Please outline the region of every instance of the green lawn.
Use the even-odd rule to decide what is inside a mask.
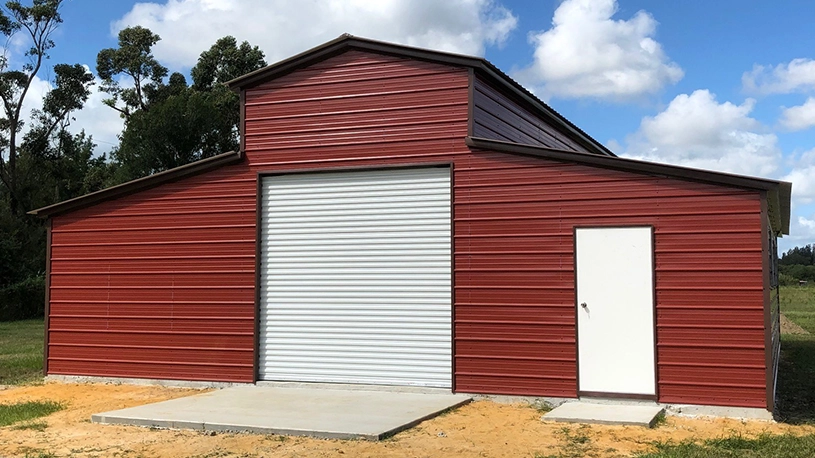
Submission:
[[[790,286],[786,287],[781,287],[780,296],[781,309],[784,314],[794,322],[811,333],[815,334],[815,286],[807,286],[803,287],[795,286]]]
[[[790,286],[781,288],[780,294],[781,310],[789,319],[811,333],[807,335],[782,335],[782,354],[779,366],[779,375],[777,391],[778,397],[778,408],[780,420],[790,423],[815,423],[815,287],[811,286],[804,287]]]
[[[44,323],[42,319],[30,320],[7,322],[0,322],[0,385],[7,384],[19,384],[34,381],[42,377],[44,333],[43,327]]]
[[[9,425],[46,416],[63,409],[64,405],[51,401],[26,401],[13,404],[0,404],[0,427]]]
[[[815,449],[815,435],[796,436],[792,435],[764,435],[750,440],[737,435],[718,439],[707,440],[701,443],[685,442],[677,444],[659,444],[655,452],[637,454],[637,458],[779,458],[811,458]]]

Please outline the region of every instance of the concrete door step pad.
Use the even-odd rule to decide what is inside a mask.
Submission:
[[[192,429],[209,431],[312,436],[322,438],[379,440],[416,425],[443,412],[467,403],[472,399],[467,396],[447,393],[441,394],[410,393],[391,391],[355,391],[331,389],[247,386],[227,388],[202,394],[151,404],[92,415],[93,423],[134,425],[151,427]]]
[[[543,415],[542,420],[546,421],[580,423],[618,425],[632,425],[648,427],[653,427],[659,415],[664,410],[661,406],[655,405],[603,404],[577,401],[565,403]]]

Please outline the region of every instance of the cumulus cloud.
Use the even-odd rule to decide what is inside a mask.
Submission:
[[[169,0],[165,3],[150,2],[138,3],[123,17],[111,25],[113,34],[128,26],[141,25],[160,35],[163,39],[154,48],[154,54],[164,64],[174,68],[190,67],[196,63],[200,54],[226,34],[259,46],[265,52],[269,63],[283,59],[345,33],[415,46],[482,56],[486,46],[503,44],[517,24],[517,19],[508,9],[490,0],[379,0],[314,0],[303,2],[280,0]]]
[[[668,58],[661,45],[654,38],[657,22],[649,13],[641,10],[628,20],[612,19],[617,11],[617,0],[566,0],[556,9],[550,29],[530,34],[529,39],[535,48],[533,64],[517,73],[516,77],[545,98],[553,97],[574,98],[586,97],[616,100],[624,100],[658,92],[663,86],[679,81],[683,76],[683,70]]]
[[[628,137],[623,155],[634,158],[734,173],[763,176],[772,176],[777,170],[781,155],[775,134],[766,132],[760,123],[749,116],[754,106],[754,101],[750,99],[738,106],[730,102],[719,103],[714,95],[707,90],[698,90],[690,94],[680,94],[672,100],[665,110],[655,116],[643,118],[638,131]]]
[[[810,207],[798,209],[795,213],[800,213],[797,215],[793,215],[790,223],[790,235],[782,237],[779,241],[779,255],[794,247],[812,243],[815,238],[815,208]]]
[[[815,60],[802,58],[797,58],[785,64],[780,64],[774,67],[757,65],[749,72],[744,73],[742,79],[743,87],[747,92],[761,94],[770,94],[789,93],[815,90]]]
[[[815,97],[809,97],[803,105],[786,108],[783,109],[780,121],[781,125],[787,129],[794,131],[804,130],[815,126]]]
[[[68,128],[70,132],[79,133],[83,128],[88,135],[92,135],[94,142],[98,145],[96,151],[100,153],[108,152],[119,143],[117,137],[122,130],[124,122],[115,111],[104,105],[101,101],[108,95],[98,91],[99,81],[91,89],[91,93],[88,100],[82,109],[71,114],[73,119]],[[31,127],[28,121],[32,110],[38,110],[42,108],[44,98],[53,87],[51,82],[36,76],[32,82],[31,86],[21,109],[22,117],[26,122],[21,133],[18,137],[18,143]]]
[[[807,205],[815,202],[815,148],[791,158],[792,166],[790,170],[781,180],[793,182],[793,195],[792,195],[794,206]]]
[[[79,133],[83,128],[87,134],[93,136],[93,141],[97,144],[96,153],[106,153],[119,144],[118,135],[123,131],[124,121],[116,111],[107,106],[102,101],[110,95],[99,91],[99,81],[97,80],[88,99],[82,109],[72,114],[74,119],[69,127],[70,132]]]

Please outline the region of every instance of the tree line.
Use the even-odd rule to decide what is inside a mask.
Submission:
[[[44,310],[45,228],[38,218],[27,215],[28,211],[231,150],[239,148],[239,99],[222,83],[266,65],[264,53],[257,47],[227,35],[202,52],[190,74],[191,83],[183,73],[172,73],[153,56],[152,49],[162,38],[145,27],[129,27],[118,32],[118,47],[99,50],[95,78],[83,65],[62,63],[48,67],[49,52],[57,45],[53,40],[55,30],[63,21],[60,12],[64,0],[33,0],[29,3],[8,0],[0,10],[0,32],[9,44],[12,38],[25,41],[28,47],[20,63],[5,54],[0,58],[0,221],[0,321],[42,316]],[[75,131],[71,127],[76,112],[84,107],[97,80],[112,116],[121,116],[125,124],[116,144],[107,154],[99,154],[91,132]],[[42,108],[26,113],[22,107],[31,97],[32,86],[47,67],[53,75],[52,87],[43,99]]]
[[[815,244],[811,244],[800,247],[795,247],[782,254],[779,260],[779,283],[783,285],[791,285],[798,284],[801,280],[815,285]]]

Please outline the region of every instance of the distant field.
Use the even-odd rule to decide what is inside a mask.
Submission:
[[[782,286],[780,290],[780,301],[782,313],[794,322],[811,333],[815,334],[815,286]]]
[[[30,320],[7,322],[0,322],[0,385],[15,384],[30,382],[42,377],[43,362],[44,322],[41,318],[36,320]]]

